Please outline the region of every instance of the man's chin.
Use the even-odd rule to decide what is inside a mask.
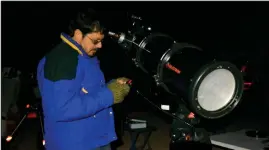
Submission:
[[[91,57],[94,57],[96,53],[96,51],[92,51],[87,54]]]

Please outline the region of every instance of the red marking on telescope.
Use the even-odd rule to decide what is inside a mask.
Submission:
[[[182,73],[181,72],[181,71],[169,63],[167,63],[166,65],[166,69],[167,68],[173,71],[178,74]]]
[[[185,140],[188,141],[192,140],[191,139],[191,136],[189,134],[185,136]]]

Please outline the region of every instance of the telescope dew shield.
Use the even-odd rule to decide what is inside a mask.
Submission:
[[[189,87],[188,99],[193,111],[203,117],[211,119],[220,118],[228,114],[238,105],[241,100],[242,95],[244,87],[243,83],[243,78],[241,73],[236,66],[228,62],[213,62],[206,65],[201,68],[195,75],[192,82]]]
[[[139,44],[139,46],[136,50],[136,59],[138,66],[145,72],[154,77],[157,85],[162,87],[171,94],[180,96],[184,98],[184,100],[195,113],[205,118],[212,119],[223,117],[232,111],[238,104],[240,102],[243,91],[243,78],[236,66],[228,62],[219,62],[205,53],[202,49],[193,45],[185,43],[177,43],[169,36],[159,33],[153,33],[142,40]]]

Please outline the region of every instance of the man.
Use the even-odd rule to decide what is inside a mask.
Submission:
[[[130,89],[126,82],[128,78],[120,78],[105,84],[104,76],[99,67],[99,64],[95,54],[102,46],[102,41],[104,37],[103,30],[95,16],[94,10],[86,10],[88,11],[78,13],[77,18],[71,22],[69,28],[71,33],[67,34],[63,33],[61,35],[62,42],[51,51],[39,62],[37,76],[40,92],[42,96],[42,103],[44,114],[46,150],[110,150],[109,143],[117,139],[115,132],[113,113],[111,105],[122,102],[124,98],[128,94]]]

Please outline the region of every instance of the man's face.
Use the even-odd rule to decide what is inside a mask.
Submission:
[[[104,37],[104,35],[102,33],[98,32],[95,32],[87,34],[83,37],[81,33],[80,35],[79,33],[78,42],[82,47],[86,53],[90,56],[94,56],[97,50],[98,49],[102,48],[102,41]]]

